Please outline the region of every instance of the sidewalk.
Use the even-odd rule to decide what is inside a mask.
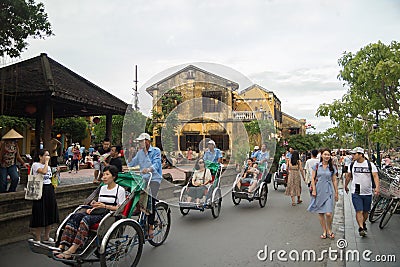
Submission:
[[[368,233],[366,237],[359,236],[358,229],[358,225],[355,218],[355,211],[353,205],[352,206],[351,194],[344,193],[344,213],[345,239],[347,242],[346,252],[358,250],[360,254],[360,259],[359,261],[348,259],[346,263],[346,267],[380,266],[391,267],[400,266],[400,218],[399,214],[394,214],[385,228],[381,230],[379,227],[379,221],[372,224],[367,220],[367,225]],[[366,256],[372,260],[369,262],[363,259],[363,253],[367,250],[372,252]],[[396,259],[389,262],[388,255],[395,255]],[[378,262],[379,259],[375,256],[381,257],[382,261]],[[386,261],[382,262],[386,257]]]

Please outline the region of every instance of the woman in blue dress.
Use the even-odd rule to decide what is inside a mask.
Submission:
[[[311,184],[312,188],[312,195],[311,202],[308,208],[308,211],[319,214],[319,219],[323,232],[320,238],[323,239],[329,238],[334,239],[335,235],[332,231],[333,208],[334,202],[338,201],[338,189],[336,177],[336,170],[332,163],[331,151],[326,148],[321,150],[321,160],[313,167]]]

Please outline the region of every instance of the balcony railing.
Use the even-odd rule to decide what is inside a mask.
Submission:
[[[234,111],[233,113],[234,119],[236,119],[244,121],[260,120],[268,118],[268,116],[272,116],[270,114],[264,111]]]

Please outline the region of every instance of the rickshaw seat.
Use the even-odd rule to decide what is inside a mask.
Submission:
[[[132,198],[125,206],[122,212],[122,215],[126,217],[128,216],[133,203]],[[98,231],[97,230],[99,226],[100,222],[99,222],[97,223],[96,223],[90,227],[90,230],[94,231]]]

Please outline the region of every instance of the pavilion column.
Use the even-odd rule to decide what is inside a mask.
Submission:
[[[51,132],[52,128],[53,112],[53,104],[50,99],[47,101],[46,102],[44,116],[44,121],[43,130],[44,128],[43,136],[43,140],[44,148],[48,150],[50,149]]]
[[[106,117],[106,132],[105,137],[108,138],[109,138],[109,139],[112,144],[112,114],[107,114]]]
[[[41,122],[42,118],[40,110],[39,110],[36,115],[35,126],[35,144],[34,149],[35,151],[39,151],[40,147],[41,131]],[[35,155],[30,155],[33,156]]]

